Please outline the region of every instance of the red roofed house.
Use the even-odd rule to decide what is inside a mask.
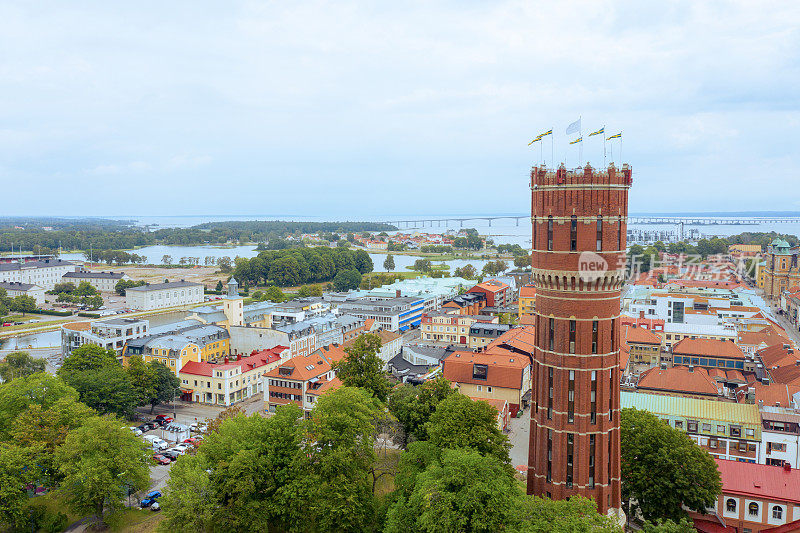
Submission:
[[[181,400],[227,406],[248,398],[263,391],[262,377],[289,356],[289,347],[279,345],[269,349],[255,352],[248,356],[230,362],[226,356],[224,364],[217,364],[201,361],[191,361],[183,365],[177,375],[181,381]]]
[[[444,377],[458,386],[461,392],[471,397],[490,400],[496,399],[508,401],[511,415],[515,416],[518,410],[526,406],[531,397],[531,362],[530,355],[532,335],[526,332],[527,328],[515,328],[500,337],[487,346],[484,352],[455,351],[442,360],[442,370]]]
[[[494,399],[476,398],[472,397],[473,401],[483,401],[494,407],[497,411],[497,422],[498,428],[502,431],[508,429],[509,416],[510,414],[508,401],[501,399]]]
[[[703,338],[692,338],[686,337],[672,347],[674,365],[687,365],[700,366],[708,368],[733,369],[749,372],[754,371],[754,365],[752,361],[746,361],[744,353],[733,341]]]
[[[268,403],[269,412],[275,412],[277,407],[291,403],[299,406],[308,416],[320,394],[324,392],[341,386],[341,382],[335,378],[335,373],[332,365],[345,357],[345,353],[340,345],[333,344],[317,350],[309,355],[299,355],[285,361],[264,375],[264,401]]]
[[[630,346],[630,362],[636,364],[642,364],[650,366],[658,366],[661,362],[661,349],[662,339],[658,335],[643,327],[630,326],[626,325],[622,327],[622,341]]]
[[[469,290],[468,293],[480,293],[485,295],[487,306],[494,307],[503,307],[510,304],[513,298],[510,286],[495,279],[491,279],[478,284]]]
[[[784,533],[800,531],[800,470],[731,460],[715,459],[721,475],[722,490],[715,505],[716,512],[703,515],[696,513],[690,513],[696,529],[701,532],[717,532],[722,531],[764,533]]]
[[[721,394],[720,388],[715,379],[709,376],[709,372],[701,367],[674,366],[670,368],[655,367],[643,372],[636,387],[641,391],[654,394],[677,395],[696,398],[717,399]]]

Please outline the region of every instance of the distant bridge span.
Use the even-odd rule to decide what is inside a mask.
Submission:
[[[789,223],[800,224],[800,217],[715,217],[711,216],[693,217],[659,216],[628,216],[628,225],[649,225],[707,226],[720,225],[758,225],[768,223]],[[505,216],[463,216],[435,218],[423,218],[404,220],[385,221],[385,223],[394,225],[400,229],[434,227],[447,227],[452,223],[463,227],[464,222],[475,221],[487,221],[490,228],[494,220],[514,220],[518,227],[521,220],[529,220],[531,215],[507,215]]]

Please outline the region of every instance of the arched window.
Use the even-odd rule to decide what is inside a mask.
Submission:
[[[777,506],[773,506],[772,512],[773,518],[778,520],[782,519],[782,509],[781,507],[776,505]]]
[[[758,516],[759,512],[759,506],[757,503],[753,502],[749,504],[748,508],[748,512],[750,516]]]
[[[737,504],[736,500],[732,498],[728,498],[726,502],[726,511],[729,512],[736,512]]]

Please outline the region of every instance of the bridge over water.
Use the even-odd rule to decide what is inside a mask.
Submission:
[[[687,226],[740,225],[753,225],[783,223],[792,224],[800,224],[800,217],[741,217],[689,216],[685,217],[669,216],[628,216],[628,225],[675,225],[680,227]],[[476,221],[487,221],[490,228],[495,220],[514,220],[518,227],[521,220],[529,220],[531,215],[474,216],[463,216],[423,218],[400,220],[384,221],[401,229],[433,227],[449,227],[451,223],[462,228],[465,222]]]

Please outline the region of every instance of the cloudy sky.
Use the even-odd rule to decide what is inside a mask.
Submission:
[[[525,146],[534,135],[553,127],[555,160],[576,167],[579,151],[567,144],[566,126],[581,115],[584,133],[604,125],[609,133],[623,132],[622,157],[633,166],[632,212],[800,210],[800,2],[649,2],[546,1],[358,2],[17,2],[6,0],[0,10],[0,215],[117,215],[221,214],[373,217],[385,214],[520,213],[529,211],[528,170],[540,157],[540,149]],[[602,140],[594,137],[584,146],[584,159],[598,166],[603,164]],[[550,142],[542,150],[550,164]]]

